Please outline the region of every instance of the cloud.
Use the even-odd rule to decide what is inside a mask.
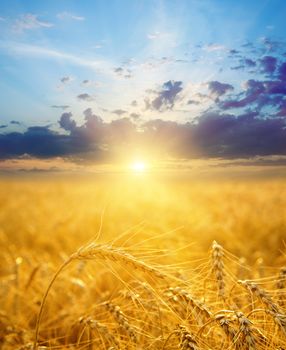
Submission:
[[[15,120],[13,120],[9,122],[11,123],[9,124],[21,125],[21,122]]]
[[[251,157],[257,155],[286,154],[286,139],[285,120],[280,118],[260,118],[256,113],[250,112],[237,116],[231,115],[209,114],[205,115],[199,122],[196,132],[195,138],[196,144],[201,144],[201,149],[206,156],[219,156],[225,158]]]
[[[72,81],[72,78],[69,76],[65,76],[60,79],[61,83],[66,84]]]
[[[136,113],[132,112],[134,113],[130,113],[130,117],[135,120],[136,120],[140,118],[140,114]]]
[[[209,52],[220,51],[226,50],[226,47],[223,45],[215,43],[211,43],[213,44],[209,44],[203,47],[203,49]]]
[[[286,100],[282,100],[280,103],[277,114],[275,115],[282,117],[286,117]]]
[[[283,62],[279,68],[279,77],[284,83],[286,80],[286,62]]]
[[[59,123],[60,127],[67,131],[73,131],[76,127],[76,123],[73,119],[72,121],[72,113],[63,113],[60,118]]]
[[[188,100],[187,104],[190,105],[199,105],[200,103],[200,102],[195,100],[189,99],[191,100]]]
[[[260,60],[260,64],[262,73],[269,74],[267,75],[271,75],[275,72],[277,65],[277,58],[272,56],[265,56],[261,59]]]
[[[27,30],[29,30],[41,28],[49,28],[54,27],[52,23],[39,20],[38,15],[27,13],[29,14],[24,14],[20,16],[20,18],[16,20],[13,26],[14,31],[21,33]]]
[[[70,108],[70,106],[68,105],[52,105],[51,108],[60,109],[64,110]]]
[[[180,93],[183,89],[182,86],[183,82],[181,81],[170,81],[172,80],[165,82],[162,87],[163,88],[158,91],[152,91],[150,92],[155,92],[156,97],[155,98],[151,100],[147,98],[145,101],[146,107],[146,109],[156,110],[159,111],[163,111],[169,109],[173,109],[175,103]]]
[[[193,122],[181,123],[156,119],[140,124],[140,129],[136,127],[136,122],[128,118],[122,118],[106,123],[89,108],[84,111],[84,123],[78,126],[71,113],[63,113],[60,118],[59,125],[66,133],[55,132],[46,127],[32,126],[22,133],[16,132],[0,134],[0,159],[6,159],[27,156],[43,158],[63,157],[77,162],[85,160],[93,162],[97,161],[102,162],[110,161],[119,150],[125,152],[139,144],[148,145],[154,154],[159,153],[164,156],[178,159],[209,158],[234,159],[273,155],[286,155],[286,120],[277,116],[273,117],[261,118],[257,112],[249,112],[238,115],[230,114],[223,114],[219,112],[207,112],[202,114]]]
[[[92,96],[87,93],[81,93],[83,94],[79,94],[77,97],[79,100],[84,101],[93,101],[94,99]]]
[[[278,50],[285,45],[283,42],[276,40],[273,39],[268,37],[263,37],[261,38],[261,42],[267,49],[267,51],[274,52]]]
[[[163,34],[158,31],[156,31],[156,32],[148,34],[147,37],[148,39],[153,40],[159,39]]]
[[[127,111],[125,110],[119,109],[115,109],[117,110],[113,110],[112,113],[117,115],[120,116],[127,113]]]
[[[22,156],[26,154],[32,156],[43,158],[57,157],[57,156],[65,154],[63,141],[67,138],[63,135],[56,134],[45,127],[30,127],[26,132],[22,133],[16,133],[16,132],[3,135],[0,134],[0,158],[4,159],[15,158]]]
[[[57,18],[61,20],[69,20],[84,21],[85,19],[85,17],[77,15],[75,15],[69,12],[62,12],[57,14]]]
[[[128,69],[121,67],[117,67],[113,69],[114,73],[118,76],[122,78],[131,78],[132,76],[132,71],[129,69]]]
[[[232,70],[236,70],[248,68],[253,68],[257,66],[255,65],[257,65],[255,61],[249,58],[243,57],[245,58],[240,59],[239,61],[239,65],[234,67],[231,67]]]
[[[225,94],[233,90],[234,89],[232,85],[226,83],[222,83],[218,81],[212,81],[208,83],[208,87],[212,96],[216,98],[216,99]]]
[[[124,69],[121,67],[116,67],[118,68],[114,68],[114,72],[117,73],[123,73]]]
[[[0,129],[7,128],[9,126],[5,124],[1,124],[3,125],[0,125]]]
[[[244,85],[244,91],[239,93],[231,99],[227,99],[219,102],[218,106],[223,110],[234,108],[249,108],[253,107],[260,111],[265,107],[271,107],[274,112],[286,95],[286,86],[285,82],[286,72],[286,64],[282,63],[279,68],[278,73],[279,79],[267,80],[263,80],[249,79]],[[267,56],[266,55],[267,59],[263,61],[264,72],[272,76],[276,69],[277,63],[276,61],[269,58],[271,56]]]
[[[254,67],[256,66],[256,62],[253,60],[249,58],[244,58],[242,61],[243,64],[248,67]]]
[[[234,55],[236,55],[240,53],[241,52],[235,49],[231,49],[230,51],[229,49],[229,54]]]
[[[9,54],[14,54],[35,57],[40,57],[52,59],[75,65],[85,67],[92,70],[99,71],[103,73],[109,74],[111,70],[111,64],[106,60],[99,60],[84,58],[81,56],[72,54],[58,50],[36,45],[26,44],[18,42],[7,41],[3,42],[0,41],[0,49],[5,49],[5,52]]]

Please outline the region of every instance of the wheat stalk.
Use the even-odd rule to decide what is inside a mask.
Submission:
[[[202,324],[204,320],[205,321],[211,318],[212,316],[211,312],[210,312],[205,304],[195,299],[190,293],[183,289],[179,287],[174,288],[171,287],[167,289],[165,293],[169,298],[172,302],[181,304],[181,305],[187,312],[189,308],[191,308],[197,318],[198,323]]]
[[[240,332],[243,336],[243,338],[240,342],[238,342],[243,344],[243,341],[245,341],[247,348],[247,350],[255,350],[257,349],[255,339],[253,332],[252,325],[251,327],[251,322],[247,317],[246,318],[242,312],[236,312],[236,316],[239,324],[239,331],[236,337],[238,337],[238,336]]]
[[[218,287],[218,293],[220,297],[225,298],[225,286],[224,275],[225,277],[223,258],[224,254],[222,246],[220,245],[215,241],[213,241],[211,255],[212,253],[212,271],[216,279]]]
[[[251,292],[249,293],[256,295],[259,299],[266,307],[266,308],[274,313],[283,313],[280,310],[279,306],[275,303],[269,294],[265,290],[254,283],[246,280],[244,281],[239,280],[238,282],[248,290]]]
[[[137,337],[136,333],[134,329],[130,324],[126,316],[122,311],[119,305],[114,305],[114,304],[110,302],[107,302],[103,304],[110,313],[111,313],[114,318],[118,323],[126,332],[133,343],[137,343]]]
[[[89,316],[87,317],[82,317],[79,319],[79,323],[86,325],[91,329],[95,329],[109,342],[117,349],[120,349],[120,345],[118,341],[113,334],[109,331],[108,327],[96,320]]]
[[[135,270],[139,270],[145,273],[149,273],[158,278],[164,278],[165,276],[157,269],[149,265],[144,262],[137,259],[135,257],[121,249],[106,245],[92,243],[82,247],[76,252],[71,255],[60,267],[54,275],[47,288],[42,299],[42,300],[36,323],[35,331],[34,350],[37,350],[38,339],[39,333],[39,327],[41,320],[45,303],[48,295],[53,285],[57,278],[64,269],[66,267],[74,260],[98,260],[111,261],[124,264],[131,267]]]
[[[182,350],[197,350],[199,349],[196,341],[194,337],[186,327],[182,325],[178,325],[178,332],[180,340],[179,348]]]

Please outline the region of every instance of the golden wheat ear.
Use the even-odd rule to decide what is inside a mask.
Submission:
[[[224,264],[223,260],[224,254],[223,247],[220,245],[215,241],[213,241],[212,246],[211,252],[212,258],[212,271],[215,277],[217,283],[219,296],[224,299],[225,297],[225,283],[224,278],[225,274],[224,269]]]
[[[41,322],[42,316],[47,297],[54,283],[60,274],[72,261],[77,260],[98,260],[109,261],[125,265],[134,269],[161,279],[166,277],[162,272],[148,264],[138,259],[130,254],[119,248],[116,248],[112,246],[92,243],[85,246],[81,247],[78,251],[72,254],[60,267],[54,275],[47,288],[42,299],[41,304],[36,323],[35,334],[34,346],[34,350],[37,350],[38,348],[39,327]]]

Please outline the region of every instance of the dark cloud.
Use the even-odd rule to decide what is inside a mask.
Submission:
[[[285,99],[281,101],[279,106],[278,111],[276,115],[282,117],[286,117],[286,99]]]
[[[68,83],[72,80],[71,77],[67,76],[65,76],[61,78],[60,81],[64,84]]]
[[[273,39],[268,37],[263,37],[261,41],[262,43],[266,48],[268,52],[275,52],[277,51],[285,45],[283,42],[276,40]]]
[[[113,110],[112,113],[117,115],[120,116],[127,113],[127,111],[125,110],[119,109],[115,109],[117,110]]]
[[[212,81],[208,83],[208,87],[212,96],[216,98],[218,98],[223,95],[233,90],[234,89],[232,85],[226,83],[222,83],[218,81]]]
[[[175,103],[178,98],[179,94],[183,89],[182,85],[182,81],[171,81],[171,80],[164,83],[161,90],[157,91],[156,94],[157,95],[153,100],[147,99],[145,100],[146,108],[147,109],[151,109],[159,111],[161,111],[169,109],[173,109]]]
[[[254,67],[256,66],[256,62],[249,58],[246,58],[242,59],[241,63],[248,67]]]
[[[243,57],[245,58],[240,59],[239,61],[239,65],[234,67],[231,67],[232,70],[236,70],[248,68],[253,68],[257,66],[255,65],[257,65],[255,61],[249,58]]]
[[[117,73],[123,73],[124,71],[125,70],[121,67],[118,67],[114,69],[114,72]]]
[[[64,110],[69,108],[71,106],[67,105],[52,105],[51,108],[60,109]]]
[[[21,125],[21,122],[14,120],[13,120],[9,122],[11,123],[9,124],[20,125]]]
[[[130,117],[135,120],[139,119],[140,118],[140,114],[136,113],[130,113]]]
[[[126,78],[127,79],[132,78],[132,71],[130,69],[123,67],[117,67],[113,69],[114,73],[118,76],[122,78]]]
[[[246,48],[252,48],[253,47],[253,43],[249,41],[245,42],[245,43],[241,45],[241,47]]]
[[[195,100],[189,99],[191,100],[188,100],[187,104],[190,105],[199,105],[200,103],[200,102]]]
[[[77,97],[79,100],[84,101],[93,101],[94,99],[92,96],[87,93],[81,93],[83,94],[79,94]]]
[[[238,98],[230,100],[226,100],[220,103],[220,106],[222,109],[239,108],[247,106],[252,103],[255,102],[260,95],[265,92],[265,87],[263,83],[259,81],[251,79],[246,82],[245,87],[246,88],[245,97],[238,99]]]
[[[267,75],[271,75],[275,72],[277,65],[277,58],[276,58],[272,56],[265,56],[261,59],[260,60],[260,64],[262,73],[269,74]]]
[[[245,84],[245,88],[244,92],[241,92],[231,99],[227,99],[219,102],[218,106],[223,110],[234,108],[251,108],[253,107],[260,110],[264,107],[268,107],[277,108],[280,104],[286,94],[286,83],[281,78],[283,78],[283,69],[279,71],[281,81],[277,79],[273,80],[267,80],[261,81],[253,79],[248,80]],[[271,68],[267,67],[269,68],[269,73],[271,72]],[[282,64],[280,68],[284,66]]]
[[[131,102],[131,106],[136,107],[138,104],[136,100],[134,100]]]
[[[161,144],[172,156],[182,158],[202,157],[236,158],[245,158],[257,156],[276,155],[286,155],[286,123],[284,118],[260,118],[258,114],[254,112],[250,112],[237,116],[230,114],[221,114],[217,112],[203,114],[198,118],[196,123],[179,124],[174,122],[167,122],[160,120],[148,122],[148,130],[150,134],[152,131],[155,139],[159,148]]]
[[[284,82],[286,82],[286,62],[284,62],[284,64],[283,62],[279,68],[279,78]]]
[[[67,131],[71,131],[75,129],[76,127],[76,123],[73,119],[72,121],[72,113],[63,113],[61,116],[59,123],[60,127]]]
[[[171,121],[164,121],[160,119],[152,120],[140,125],[140,130],[138,130],[135,122],[128,118],[123,118],[106,123],[89,108],[84,111],[85,122],[81,125],[77,125],[70,113],[63,113],[59,121],[61,128],[65,130],[67,134],[52,131],[47,127],[31,127],[22,133],[16,133],[0,134],[0,159],[23,157],[25,154],[32,157],[45,158],[61,157],[71,159],[75,161],[109,161],[119,149],[125,151],[139,144],[147,145],[154,153],[158,152],[167,156],[177,158],[193,158],[197,157],[230,159],[272,155],[286,155],[286,119],[278,116],[263,118],[256,112],[249,112],[237,115],[214,112],[204,113],[194,121],[182,124]]]
[[[229,53],[232,55],[235,55],[239,54],[239,51],[235,49],[231,49],[230,51],[229,49]]]
[[[0,129],[6,128],[8,125],[3,125],[5,124],[1,125],[0,124]]]
[[[59,156],[64,156],[70,152],[71,150],[66,142],[69,138],[67,136],[58,134],[53,132],[45,127],[30,127],[26,132],[22,133],[17,133],[15,132],[3,135],[0,134],[0,158],[5,159],[18,157],[27,154],[34,157],[43,158],[49,158]]]

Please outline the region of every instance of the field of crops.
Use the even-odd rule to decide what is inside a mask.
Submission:
[[[198,350],[239,349],[286,349],[286,188],[284,180],[236,180],[192,180],[186,176],[176,177],[120,176],[107,176],[67,178],[24,178],[4,179],[0,180],[0,350],[82,349],[91,350],[140,349],[149,350],[194,349]]]

